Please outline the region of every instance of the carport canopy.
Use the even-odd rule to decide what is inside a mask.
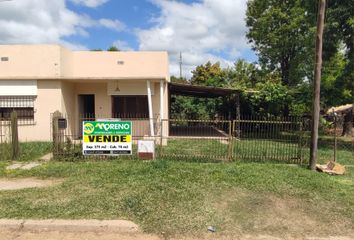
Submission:
[[[201,86],[185,84],[175,83],[169,83],[169,87],[170,95],[180,95],[185,96],[200,97],[209,98],[224,97],[234,95],[238,96],[240,92],[239,90],[225,88],[206,86]]]
[[[202,86],[185,84],[177,83],[169,83],[169,104],[171,104],[171,96],[174,95],[205,98],[214,98],[221,97],[230,102],[232,98],[235,103],[234,109],[236,118],[238,119],[240,115],[240,95],[241,91],[240,90],[224,88],[208,86]],[[231,116],[232,108],[229,108],[229,119]],[[171,107],[168,108],[171,110]]]

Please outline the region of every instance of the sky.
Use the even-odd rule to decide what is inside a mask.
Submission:
[[[106,49],[111,46],[115,46],[124,51],[168,51],[169,55],[171,75],[179,76],[179,53],[182,52],[183,71],[182,76],[189,78],[193,69],[197,66],[208,62],[220,62],[222,67],[232,66],[237,59],[242,58],[250,62],[257,61],[257,57],[247,42],[245,20],[246,0],[0,0],[0,44],[49,44],[56,43],[61,44],[73,50]]]

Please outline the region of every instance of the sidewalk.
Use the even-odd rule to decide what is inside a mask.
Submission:
[[[62,239],[69,240],[79,239],[86,240],[108,240],[112,239],[131,240],[135,239],[140,240],[146,239],[147,240],[159,240],[158,237],[151,235],[142,233],[137,225],[131,221],[119,220],[39,220],[22,220],[0,219],[0,232],[1,240],[64,240]]]

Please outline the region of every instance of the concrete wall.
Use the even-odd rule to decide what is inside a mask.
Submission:
[[[56,81],[40,80],[37,82],[38,90],[38,95],[34,103],[35,114],[34,117],[35,125],[29,125],[19,126],[19,139],[22,141],[50,141],[51,137],[50,135],[51,129],[50,113],[57,111],[62,109],[62,104],[61,81]]]
[[[168,60],[167,52],[103,52],[83,51],[81,52],[73,52],[72,69],[73,70],[70,77],[75,78],[115,78],[118,76],[122,79],[128,78],[135,79],[161,78],[167,80],[169,75]],[[70,75],[66,72],[63,72],[63,76]],[[118,62],[122,63],[124,64],[118,64]]]
[[[22,79],[30,79],[55,78],[60,77],[61,73],[60,64],[60,47],[57,45],[0,45],[0,57],[7,57],[9,61],[0,61],[0,78],[17,79],[17,78]]]
[[[83,79],[88,82],[91,79],[163,79],[169,82],[169,74],[168,57],[167,52],[103,52],[87,51],[71,51],[59,45],[0,45],[0,58],[7,57],[9,61],[0,61],[0,79]]]

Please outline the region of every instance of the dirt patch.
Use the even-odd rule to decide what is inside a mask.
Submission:
[[[15,163],[11,165],[6,167],[6,170],[14,170],[18,169],[25,170],[29,170],[31,169],[42,165],[42,163],[35,162],[31,162],[29,163]]]
[[[282,198],[271,194],[260,194],[250,193],[245,190],[235,189],[229,192],[220,194],[223,198],[215,201],[214,205],[218,215],[223,217],[217,224],[219,229],[228,236],[236,234],[243,237],[239,239],[308,239],[306,236],[320,236],[312,239],[321,239],[321,234],[326,239],[337,239],[326,237],[333,235],[349,235],[353,233],[351,225],[351,220],[335,212],[329,212],[321,207],[315,207],[307,202],[303,199],[286,197]],[[249,238],[247,234],[251,234]],[[264,235],[268,237],[263,238]]]
[[[57,185],[63,182],[63,179],[55,179],[45,180],[33,178],[10,179],[8,179],[0,178],[0,190],[15,190],[27,188],[40,188],[47,187],[55,185]]]

